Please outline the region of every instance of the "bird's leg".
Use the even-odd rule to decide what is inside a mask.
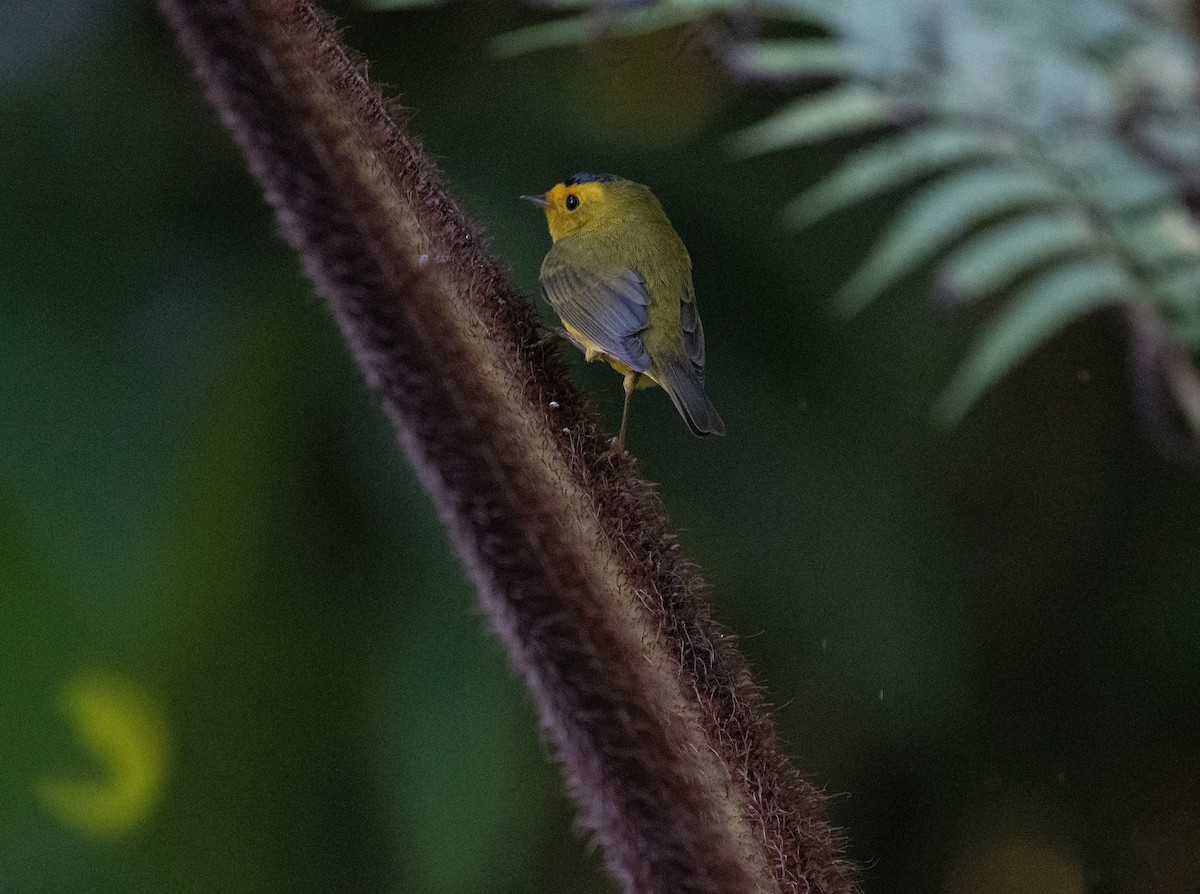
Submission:
[[[624,453],[624,448],[626,427],[631,395],[634,389],[637,377],[637,373],[631,371],[624,376],[624,390],[625,396],[621,424],[614,451],[618,454]]]

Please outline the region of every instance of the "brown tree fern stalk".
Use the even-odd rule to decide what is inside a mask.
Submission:
[[[478,589],[482,604],[529,687],[586,824],[604,846],[608,867],[630,893],[852,892],[852,876],[824,814],[823,798],[782,757],[761,698],[738,652],[713,621],[699,594],[703,584],[665,529],[660,507],[628,458],[613,459],[551,345],[542,339],[531,302],[517,293],[441,184],[433,165],[368,79],[364,65],[339,44],[332,23],[308,3],[266,0],[161,0],[187,55],[266,193],[284,231],[337,320],[368,384],[378,395]]]

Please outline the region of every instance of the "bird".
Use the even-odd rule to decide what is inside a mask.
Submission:
[[[615,452],[623,454],[631,392],[656,385],[664,389],[695,436],[724,435],[725,425],[704,391],[705,346],[703,330],[696,303],[689,254],[655,195],[648,186],[611,174],[579,173],[556,184],[544,194],[519,196],[544,209],[552,242],[540,270],[541,291],[562,322],[561,334],[584,353],[586,361],[605,361],[623,377],[625,398]]]

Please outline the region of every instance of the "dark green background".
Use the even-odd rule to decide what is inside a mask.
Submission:
[[[436,892],[615,891],[575,820],[525,694],[491,635],[427,502],[251,180],[153,9],[138,3],[15,3],[0,18],[0,892]],[[928,412],[977,322],[936,309],[915,282],[847,325],[832,324],[824,308],[893,205],[883,200],[796,236],[777,226],[777,210],[847,147],[735,162],[722,141],[786,96],[731,84],[691,54],[692,34],[496,60],[489,39],[536,16],[528,8],[488,3],[395,14],[338,6],[348,39],[402,104],[454,190],[531,295],[548,238],[539,213],[514,199],[580,170],[610,170],[652,184],[691,251],[708,340],[710,393],[729,426],[725,440],[693,440],[661,391],[637,394],[629,442],[710,584],[717,616],[734,631],[773,700],[788,752],[827,792],[871,892],[1010,891],[1181,892],[1200,891],[1200,485],[1194,470],[1164,463],[1143,434],[1129,393],[1125,335],[1118,321],[1096,317],[1052,342],[949,432],[931,424]],[[172,731],[168,777],[153,807],[132,832],[108,841],[84,833],[38,801],[38,779],[99,772],[58,704],[69,681],[96,671],[118,674],[150,692]],[[619,419],[619,379],[572,361],[608,426]]]

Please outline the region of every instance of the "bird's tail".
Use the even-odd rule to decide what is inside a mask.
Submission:
[[[702,382],[690,367],[690,363],[686,359],[680,362],[668,364],[655,372],[660,384],[670,397],[690,429],[696,436],[725,435],[725,424],[704,392]]]

